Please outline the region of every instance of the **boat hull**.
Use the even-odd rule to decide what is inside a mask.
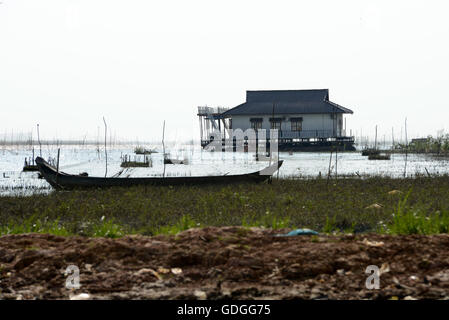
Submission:
[[[176,177],[134,177],[130,178],[100,177],[92,177],[68,174],[63,172],[57,172],[55,168],[49,164],[43,159],[39,157],[36,160],[39,171],[45,180],[56,189],[96,188],[118,187],[116,186],[124,187],[141,185],[160,186],[217,184],[249,183],[259,183],[267,180],[279,169],[283,162],[282,160],[260,171],[246,174],[234,175],[212,176]]]

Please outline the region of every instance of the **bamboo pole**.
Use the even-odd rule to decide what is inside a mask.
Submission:
[[[392,148],[394,151],[394,127],[392,127]]]
[[[107,165],[108,167],[107,158],[107,125],[104,117],[103,116],[103,120],[105,127],[105,161],[106,165],[105,170],[105,178],[107,175]]]
[[[56,180],[56,185],[58,182],[59,170],[59,166],[60,152],[60,148],[58,148],[57,157],[57,165],[56,163],[57,167]]]
[[[375,142],[374,149],[377,150],[377,124],[375,127]]]
[[[272,161],[272,144],[273,142],[271,138],[272,138],[271,132],[271,128],[270,131],[270,160],[269,164],[271,167]],[[273,101],[272,112],[272,118],[274,118],[274,111],[275,105]],[[279,149],[279,144],[278,147]]]
[[[163,154],[163,167],[164,165],[163,173],[163,177],[165,177],[165,168],[166,170],[165,163],[165,145],[164,141],[165,131],[165,121],[164,119],[163,126],[163,133],[162,138]]]
[[[335,177],[336,181],[338,178],[338,173],[337,169],[338,167],[338,130],[338,121],[336,111],[335,113],[336,109],[334,105],[333,107],[335,122],[336,131],[335,152]],[[340,130],[341,132],[341,127]]]
[[[407,168],[408,152],[408,145],[407,128],[407,118],[405,118],[405,137],[406,149],[405,164],[404,173],[404,177],[406,177],[407,172]]]
[[[392,152],[391,150],[393,161],[394,159],[394,151],[395,147],[394,134],[394,127],[392,127],[392,148],[391,146]]]
[[[327,180],[327,185],[329,182],[331,171],[332,155],[332,151],[333,153],[332,148],[330,154],[329,166]]]
[[[336,153],[335,156],[335,178],[337,181],[338,177],[338,170],[337,172],[338,168],[338,145],[336,145],[335,152]]]
[[[38,140],[40,151],[40,157],[42,157],[42,150],[40,138],[39,128],[39,124],[37,124],[37,130]]]

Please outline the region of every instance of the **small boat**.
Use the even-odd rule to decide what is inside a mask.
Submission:
[[[389,160],[391,159],[390,154],[371,154],[368,156],[368,160]]]
[[[137,147],[134,149],[134,153],[138,155],[149,155],[153,153],[157,153],[157,151],[153,149],[146,149],[142,147]]]
[[[143,167],[152,167],[152,160],[147,156],[144,157],[143,161],[137,161],[136,159],[133,161],[132,161],[130,156],[126,155],[121,157],[122,158],[122,162],[120,166],[120,167],[124,168]]]
[[[163,163],[166,164],[188,164],[188,160],[187,159],[179,160],[181,159],[170,158],[170,155],[168,153],[164,153],[164,158]]]
[[[361,154],[363,155],[361,156],[365,156],[378,155],[380,154],[380,150],[376,149],[364,149]]]
[[[157,186],[180,185],[220,184],[228,184],[248,182],[263,182],[267,180],[281,167],[283,160],[280,160],[273,164],[259,171],[250,173],[233,175],[209,176],[173,177],[126,177],[121,178],[117,177],[93,177],[69,174],[62,172],[58,172],[56,168],[48,163],[42,157],[37,157],[36,161],[39,171],[46,181],[53,187],[57,189],[95,188],[100,188],[118,186],[153,185]]]
[[[132,161],[128,161],[126,162],[122,162],[120,166],[120,167],[125,168],[142,167],[151,167],[150,162],[144,162]]]
[[[25,172],[33,172],[38,171],[38,169],[37,165],[26,165],[24,166],[22,171]]]
[[[186,160],[182,160],[166,158],[164,160],[164,164],[187,164],[187,161]]]
[[[23,169],[22,171],[25,172],[31,172],[38,171],[38,168],[36,164],[30,159],[25,158]],[[33,153],[34,155],[34,151],[33,149]]]

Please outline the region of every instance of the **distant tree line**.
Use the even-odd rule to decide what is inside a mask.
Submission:
[[[426,138],[416,139],[412,139],[412,141],[407,145],[403,143],[398,143],[394,145],[394,149],[399,152],[407,150],[408,152],[417,153],[447,154],[449,154],[449,134],[442,134],[435,137],[430,135]]]

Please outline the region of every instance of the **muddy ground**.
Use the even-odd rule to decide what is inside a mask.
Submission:
[[[231,227],[211,228],[191,229],[174,236],[129,236],[118,239],[70,237],[36,234],[11,235],[0,237],[0,298],[7,299],[225,299],[421,299],[449,299],[449,235],[423,236],[394,236],[373,234],[363,235],[273,237],[275,233],[284,232],[266,229]],[[365,283],[368,276],[365,272],[368,265],[377,265],[381,272],[379,289],[367,289]],[[70,265],[78,266],[80,274],[80,289],[67,289],[65,270]]]

